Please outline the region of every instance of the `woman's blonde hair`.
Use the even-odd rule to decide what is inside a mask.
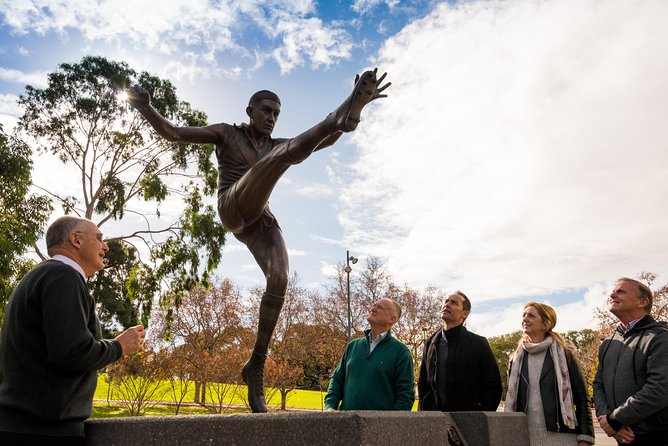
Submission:
[[[555,341],[565,348],[572,349],[574,348],[563,336],[553,330],[557,322],[557,314],[553,307],[542,303],[532,301],[525,304],[524,307],[525,311],[528,307],[532,307],[536,310],[542,321],[546,323],[548,327],[546,332],[546,336],[550,336]],[[529,338],[524,334],[520,340],[520,345]]]

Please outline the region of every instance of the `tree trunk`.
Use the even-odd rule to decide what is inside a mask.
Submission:
[[[195,403],[200,403],[200,382],[195,380],[194,402]]]

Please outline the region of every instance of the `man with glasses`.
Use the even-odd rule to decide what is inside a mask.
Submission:
[[[95,310],[95,302],[88,289],[86,279],[104,267],[104,258],[108,249],[97,226],[89,220],[65,215],[57,219],[46,231],[46,245],[50,259],[39,264],[23,277],[10,297],[6,310],[0,340],[0,446],[84,445],[84,421],[92,414],[92,401],[97,382],[97,371],[124,356],[143,350],[145,333],[143,326],[131,327],[112,340],[101,339],[101,329]]]

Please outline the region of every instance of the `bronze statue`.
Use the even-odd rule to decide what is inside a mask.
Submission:
[[[248,124],[234,125],[222,123],[201,127],[176,127],[163,117],[151,106],[149,94],[140,86],[133,86],[128,93],[128,100],[163,138],[173,142],[215,144],[218,163],[218,210],[222,222],[251,252],[266,278],[266,288],[261,300],[256,340],[251,357],[242,370],[242,377],[248,388],[248,399],[252,412],[266,412],[263,379],[268,346],[282,307],[288,282],[289,264],[286,246],[278,223],[268,206],[269,197],[275,185],[290,166],[302,162],[315,151],[333,145],[343,133],[352,131],[357,127],[363,107],[371,101],[387,95],[381,93],[392,84],[381,85],[387,73],[377,79],[377,69],[356,76],[353,92],[339,107],[318,124],[296,137],[289,139],[273,139],[271,134],[280,113],[281,104],[278,96],[271,91],[261,90],[252,95],[246,110],[249,120]]]

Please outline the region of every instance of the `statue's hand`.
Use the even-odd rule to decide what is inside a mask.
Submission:
[[[126,90],[127,96],[127,100],[134,108],[139,109],[147,107],[150,103],[150,96],[148,92],[141,86],[136,84],[132,86]]]
[[[386,71],[381,77],[377,79],[376,84],[373,95],[371,99],[371,101],[372,101],[379,98],[384,98],[388,96],[386,94],[382,94],[383,91],[388,88],[391,84],[391,82],[386,83],[386,84],[381,86],[381,84],[387,75]],[[375,68],[373,73],[377,74],[377,68]]]

